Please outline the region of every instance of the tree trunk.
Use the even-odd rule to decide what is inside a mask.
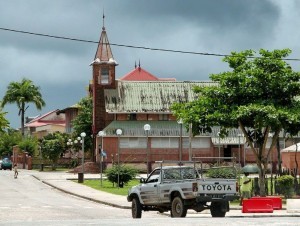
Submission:
[[[24,137],[24,119],[25,115],[24,110],[21,110],[21,129],[22,137]]]
[[[294,186],[295,192],[298,196],[299,192],[299,188],[297,176],[298,174],[298,163],[297,158],[298,150],[297,146],[298,148],[297,142],[296,144],[295,159],[295,161],[296,167],[294,171],[294,176],[293,174],[294,178]]]
[[[260,170],[259,173],[259,190],[260,196],[265,197],[266,195],[266,191],[265,186],[266,184],[265,171],[267,167],[266,164],[261,163],[263,162],[259,162],[258,166]]]
[[[277,141],[277,146],[276,144],[277,148],[277,152],[278,158],[277,160],[278,164],[278,172],[276,172],[278,176],[278,173],[281,177],[282,173],[281,158],[281,154],[280,149],[279,138]]]

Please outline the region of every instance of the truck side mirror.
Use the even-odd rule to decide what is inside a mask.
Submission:
[[[145,183],[145,178],[140,178],[140,183]]]

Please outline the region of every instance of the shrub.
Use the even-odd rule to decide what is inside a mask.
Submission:
[[[279,193],[285,196],[285,198],[289,198],[292,197],[293,193],[293,189],[294,179],[291,175],[284,175],[279,177],[276,182],[277,184]]]
[[[106,170],[105,169],[105,173],[106,175],[108,180],[113,183],[118,183],[118,172],[119,174],[119,187],[123,187],[123,185],[128,183],[131,180],[135,178],[138,172],[137,169],[133,168],[129,166],[123,165],[114,165],[113,167]]]

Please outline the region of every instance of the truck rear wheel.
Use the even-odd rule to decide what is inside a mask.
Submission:
[[[142,208],[138,197],[134,197],[132,201],[132,217],[135,218],[141,218],[142,214]]]
[[[185,217],[187,213],[187,209],[184,205],[183,200],[181,199],[182,198],[178,196],[174,198],[172,202],[171,211],[171,217],[175,217],[176,218],[181,217]]]
[[[212,202],[210,208],[210,210],[212,217],[225,217],[225,215],[227,211],[229,203],[227,202]]]

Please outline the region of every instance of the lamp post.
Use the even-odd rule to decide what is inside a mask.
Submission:
[[[179,147],[179,160],[181,163],[182,159],[182,128],[183,120],[180,118],[178,122],[178,123],[180,126],[180,132]]]
[[[83,132],[79,135],[81,136],[82,144],[82,183],[84,180],[84,140],[86,136],[86,134],[87,133]],[[76,138],[79,140],[80,140],[79,138],[81,137]]]
[[[122,135],[122,131],[121,129],[117,129],[116,132],[116,133],[118,137],[118,154],[117,152],[118,156],[117,160],[118,170],[118,179],[117,177],[118,183],[118,189],[120,186],[120,168],[119,164],[120,158],[120,136]]]
[[[73,153],[72,148],[73,143],[71,139],[68,139],[67,144],[67,146],[70,146],[71,157],[72,155],[72,151]]]
[[[100,158],[100,183],[102,188],[102,175],[103,171],[102,162],[103,146],[103,136],[105,136],[105,132],[103,131],[99,131],[98,136],[101,137],[101,143]]]
[[[145,124],[144,127],[145,132],[146,130],[146,134],[147,140],[146,138],[147,146],[147,178],[149,174],[150,173],[151,163],[151,161],[149,165],[149,154],[150,156],[149,149],[148,134],[151,128],[152,127],[148,124]]]
[[[243,134],[238,134],[238,138],[239,142],[238,151],[239,163],[241,166],[241,161],[240,156],[241,152],[240,148],[241,144],[240,139],[242,135]]]
[[[220,132],[217,133],[218,139],[218,144],[219,142],[218,149],[218,166],[220,163]]]

